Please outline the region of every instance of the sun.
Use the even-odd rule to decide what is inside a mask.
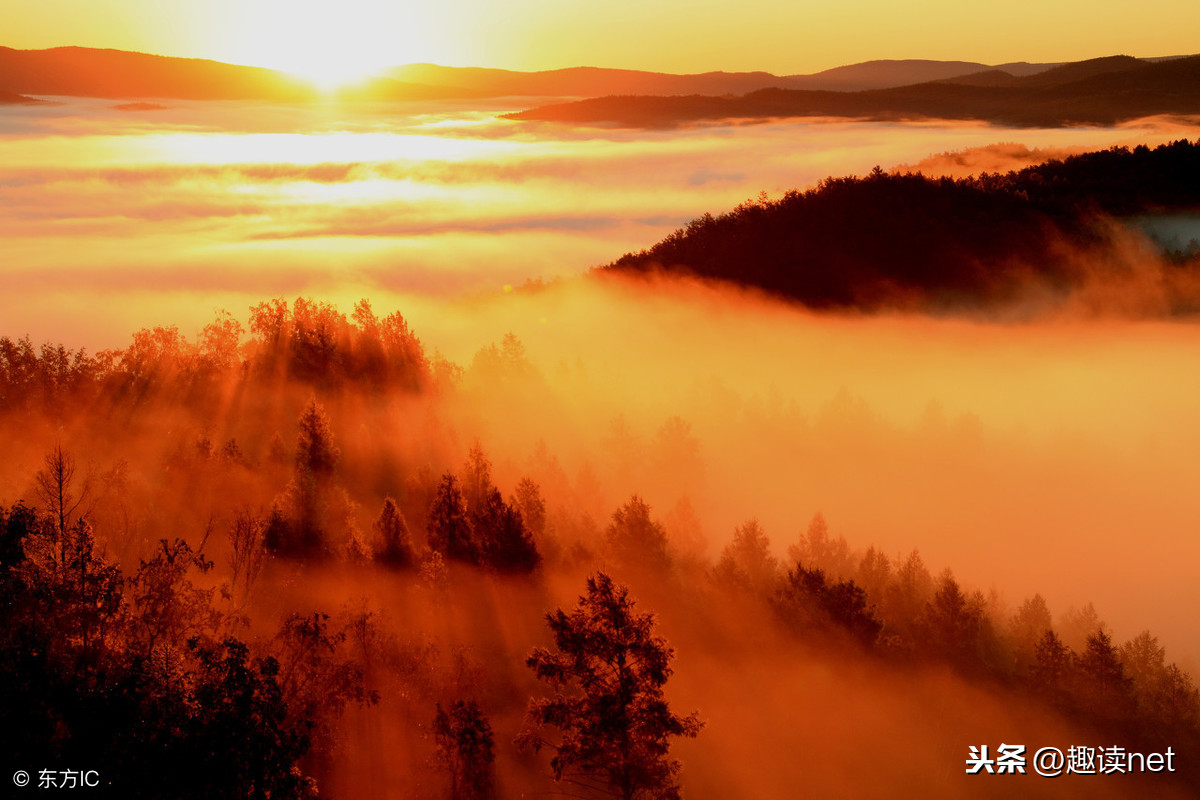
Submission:
[[[310,82],[321,91],[332,91],[350,86],[367,80],[399,62],[390,60],[385,61],[342,49],[323,52],[298,54],[293,58],[278,60],[279,68]]]
[[[246,54],[242,63],[255,63],[295,74],[328,91],[365,80],[389,67],[413,61],[414,49],[422,49],[421,17],[404,3],[390,0],[248,0],[239,9],[239,21],[229,32],[230,37],[237,40],[236,49]]]

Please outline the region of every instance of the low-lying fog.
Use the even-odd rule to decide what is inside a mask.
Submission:
[[[136,328],[176,324],[189,337],[223,307],[245,321],[247,306],[270,297],[308,295],[335,302],[346,312],[365,295],[381,314],[400,309],[428,349],[466,366],[481,347],[515,333],[536,370],[533,378],[498,392],[467,381],[451,412],[464,444],[479,437],[508,492],[544,439],[574,481],[582,472],[597,483],[593,511],[601,521],[633,491],[643,492],[660,515],[688,496],[716,553],[739,523],[757,515],[781,555],[818,510],[855,550],[874,544],[891,555],[917,547],[935,573],[948,565],[969,588],[995,588],[1012,607],[1036,590],[1057,614],[1092,600],[1121,642],[1147,626],[1161,637],[1173,660],[1195,665],[1200,628],[1195,619],[1200,426],[1199,328],[1193,324],[1063,316],[1019,324],[909,317],[820,317],[757,298],[695,287],[570,280],[545,290],[500,291],[527,279],[569,276],[651,243],[705,210],[717,213],[759,193],[812,185],[823,177],[905,165],[951,174],[1003,169],[1074,151],[1192,136],[1195,130],[1159,119],[1113,129],[1005,130],[983,125],[792,122],[648,132],[528,126],[495,119],[498,109],[309,110],[175,103],[160,111],[114,112],[104,100],[64,100],[61,105],[3,110],[0,120],[1,334],[97,349],[124,346]]]
[[[281,107],[159,100],[165,108],[122,112],[106,99],[51,98],[50,105],[0,107],[0,277],[6,289],[0,303],[4,332],[98,348],[120,345],[133,325],[175,324],[188,333],[201,327],[218,307],[238,313],[264,297],[310,294],[349,304],[363,295],[405,306],[411,297],[500,290],[504,285],[577,273],[653,243],[703,212],[720,213],[750,198],[810,186],[828,175],[866,174],[876,165],[959,175],[1019,167],[1068,152],[1194,136],[1196,128],[1161,118],[1115,128],[1011,129],[964,123],[863,123],[809,120],[642,131],[523,124],[499,119],[497,114],[523,106],[520,100],[481,109],[458,105]]]

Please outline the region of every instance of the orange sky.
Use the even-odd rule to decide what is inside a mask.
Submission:
[[[1191,53],[1198,48],[1193,34],[1200,29],[1200,5],[1188,0],[1144,0],[1134,8],[1117,0],[1012,0],[1002,5],[933,0],[904,4],[886,0],[846,0],[836,3],[800,3],[778,0],[715,1],[580,0],[576,2],[452,0],[437,4],[372,0],[137,0],[38,0],[16,0],[0,7],[1,44],[22,49],[74,45],[128,49],[293,69],[335,79],[380,66],[418,61],[525,69],[589,65],[681,72],[763,70],[784,74],[809,72],[875,58],[933,58],[987,62],[1073,60],[1122,53],[1143,57]]]

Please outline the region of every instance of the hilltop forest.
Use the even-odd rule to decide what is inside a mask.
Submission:
[[[648,249],[624,255],[605,270],[627,274],[675,273],[760,289],[816,309],[917,310],[932,312],[974,312],[1010,309],[1038,311],[1061,304],[1093,285],[1157,283],[1160,288],[1153,314],[1195,314],[1198,242],[1177,242],[1166,253],[1147,252],[1146,242],[1129,223],[1148,217],[1195,212],[1200,206],[1200,144],[1182,140],[1152,149],[1142,146],[1082,154],[1004,174],[988,173],[961,179],[927,177],[919,173],[887,174],[878,168],[866,177],[829,178],[807,191],[789,191],[777,200],[750,201],[719,217],[705,214]]]

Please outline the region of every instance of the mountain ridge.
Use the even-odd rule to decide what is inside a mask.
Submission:
[[[1111,124],[1157,114],[1200,114],[1200,55],[1152,62],[1121,56],[1070,63],[1027,76],[1006,78],[1004,71],[989,71],[985,79],[976,83],[950,80],[934,81],[884,89],[844,92],[768,88],[735,97],[694,96],[612,96],[543,106],[507,115],[510,119],[569,122],[575,124],[614,124],[635,127],[665,127],[702,121],[820,116],[883,120],[936,118],[978,120],[1018,126],[1058,126],[1076,124]]]
[[[981,310],[1017,303],[1028,297],[1065,296],[1103,272],[1102,283],[1136,278],[1135,270],[1121,254],[1126,221],[1164,214],[1200,215],[1200,143],[1183,140],[1156,148],[1114,148],[1051,161],[1014,172],[959,179],[929,178],[919,173],[889,174],[877,169],[867,177],[828,178],[812,190],[787,192],[781,199],[749,202],[717,217],[706,213],[647,249],[626,255],[595,271],[601,274],[680,275],[734,284],[786,298],[813,309],[875,312],[888,309]],[[1178,264],[1163,271],[1157,279],[1174,314],[1200,312],[1200,293],[1195,290],[1200,261],[1192,250],[1164,256]]]
[[[779,76],[763,71],[680,74],[583,66],[530,72],[480,67],[449,67],[432,64],[408,64],[390,68],[334,93],[353,100],[459,99],[510,96],[591,97],[618,94],[742,94],[770,87],[833,90],[860,90],[886,88],[934,78],[947,78],[992,67],[977,62],[910,60],[876,60],[836,67],[816,73]],[[8,95],[81,96],[115,99],[158,98],[189,99],[255,99],[300,102],[316,100],[320,93],[305,80],[282,71],[199,58],[187,58],[121,50],[70,46],[25,51],[0,45],[0,102]],[[1035,64],[1016,62],[995,67],[1023,75],[1053,68],[1057,63]]]

